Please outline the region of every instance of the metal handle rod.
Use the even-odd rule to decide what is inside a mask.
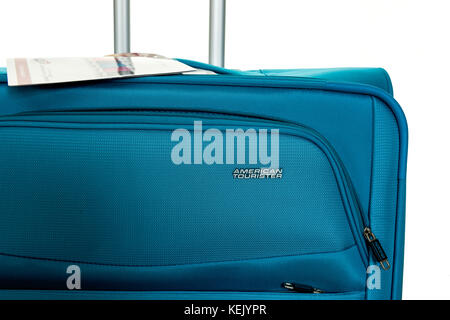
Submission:
[[[210,10],[209,33],[209,63],[220,67],[224,67],[225,40],[225,22],[226,0],[210,0]]]
[[[225,22],[226,0],[210,0],[209,42],[209,62],[210,64],[222,67],[224,66],[225,41]],[[114,53],[130,53],[130,0],[114,0]]]
[[[114,53],[130,53],[130,4],[129,0],[114,0]]]

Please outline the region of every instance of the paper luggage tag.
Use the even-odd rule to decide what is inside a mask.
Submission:
[[[21,86],[30,85],[60,83],[93,80],[123,78],[157,75],[179,74],[183,73],[196,71],[196,69],[191,67],[176,60],[152,54],[127,54],[93,58],[36,58],[32,59],[16,58],[7,60],[7,77],[9,86]]]

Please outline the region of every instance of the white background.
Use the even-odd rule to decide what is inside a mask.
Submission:
[[[344,67],[385,67],[390,74],[394,85],[395,96],[403,107],[409,123],[410,134],[407,195],[407,222],[404,286],[404,299],[449,299],[450,271],[450,166],[449,141],[450,105],[448,97],[450,90],[450,33],[450,8],[448,0],[271,0],[227,0],[226,67],[245,69],[272,68]],[[2,0],[0,6],[0,65],[5,67],[5,58],[10,57],[97,56],[113,53],[113,21],[112,0]],[[132,51],[157,53],[171,57],[179,57],[207,62],[208,34],[208,0],[132,0]]]

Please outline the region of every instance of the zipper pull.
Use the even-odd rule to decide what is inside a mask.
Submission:
[[[384,270],[389,270],[390,268],[390,264],[384,250],[383,249],[379,241],[375,236],[369,227],[365,227],[364,232],[364,236],[376,259]]]
[[[283,282],[282,285],[282,287],[289,290],[294,291],[298,293],[312,293],[316,294],[323,293],[325,292],[319,289],[315,288],[314,288],[310,286],[304,285],[299,284],[290,282]]]

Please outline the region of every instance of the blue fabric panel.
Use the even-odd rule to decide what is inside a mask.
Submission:
[[[380,88],[393,95],[393,90],[390,78],[386,70],[379,68],[333,68],[311,69],[265,69],[245,71],[235,70],[222,68],[190,60],[182,59],[178,59],[179,61],[196,68],[213,71],[219,74],[240,75],[253,75],[276,76],[282,76],[310,78],[314,78],[339,82],[352,82],[370,85]]]
[[[255,74],[261,74],[267,76],[285,76],[300,77],[324,79],[325,80],[341,82],[353,82],[371,85],[382,89],[392,95],[393,94],[393,90],[390,78],[387,72],[381,68],[333,68],[331,69],[274,69],[266,70],[268,69],[253,71],[250,73]]]
[[[372,230],[377,236],[383,245],[390,262],[394,262],[394,249],[396,230],[398,186],[398,164],[397,160],[399,156],[399,133],[395,118],[390,110],[378,99],[374,99],[374,151],[372,181],[372,189],[369,214]],[[382,272],[381,284],[382,290],[368,290],[368,296],[372,299],[391,299],[392,275],[394,268]],[[375,263],[372,258],[372,264],[377,264]]]
[[[2,212],[1,253],[32,258],[128,266],[148,266],[171,265],[338,251],[350,246],[354,241],[329,162],[315,145],[290,136],[281,136],[280,143],[284,170],[290,172],[282,182],[243,181],[240,185],[230,177],[235,165],[218,167],[202,166],[178,167],[170,161],[170,131],[121,129],[117,124],[115,129],[99,130],[51,129],[44,123],[41,128],[5,127],[0,130],[4,154],[1,165],[2,186],[6,191],[1,202]],[[223,188],[227,189],[227,193],[216,193]]]
[[[29,128],[0,128],[2,155],[0,162],[1,185],[0,202],[0,252],[26,256],[75,261],[127,265],[156,265],[179,264],[255,258],[341,250],[354,243],[335,178],[328,161],[316,146],[301,139],[288,136],[280,136],[280,159],[286,173],[283,179],[242,181],[233,179],[232,173],[236,165],[207,166],[196,165],[178,166],[171,161],[170,131],[148,130],[121,130],[118,125],[115,130],[88,130]]]
[[[368,202],[370,186],[371,159],[372,145],[367,141],[372,141],[372,128],[368,124],[372,123],[372,111],[370,97],[362,95],[346,95],[339,93],[314,90],[303,90],[284,88],[250,88],[239,86],[191,85],[179,84],[175,86],[168,84],[145,83],[142,78],[135,80],[139,82],[126,81],[122,82],[112,81],[88,85],[84,84],[67,86],[32,88],[8,88],[0,85],[0,96],[3,94],[8,97],[0,111],[6,114],[16,111],[19,106],[24,111],[63,110],[80,109],[84,110],[137,108],[144,109],[166,109],[198,110],[244,114],[270,117],[300,123],[315,129],[327,138],[342,158],[355,186],[364,211],[368,212]],[[203,76],[191,76],[192,80]],[[351,145],[346,141],[352,141]]]
[[[331,294],[307,294],[285,293],[251,292],[171,292],[167,291],[155,292],[118,291],[114,292],[108,291],[68,291],[46,290],[5,290],[0,292],[0,300],[97,300],[364,300],[364,292],[355,292]]]
[[[397,218],[396,225],[395,244],[394,261],[395,267],[393,271],[392,298],[393,299],[398,300],[402,298],[403,269],[404,263],[404,253],[405,231],[405,222],[406,186],[406,179],[400,179],[399,182]]]
[[[150,267],[121,266],[75,263],[81,268],[81,290],[142,290],[146,291],[181,290],[194,291],[253,291],[276,292],[290,292],[280,286],[282,282],[289,281],[308,284],[328,292],[334,292],[363,291],[365,283],[365,267],[362,263],[357,249],[353,246],[342,251],[331,253],[309,254],[292,256],[234,261],[166,266]],[[66,270],[71,262],[24,258],[0,255],[0,279],[3,288],[28,289],[52,289],[67,290],[66,283],[67,277]]]

